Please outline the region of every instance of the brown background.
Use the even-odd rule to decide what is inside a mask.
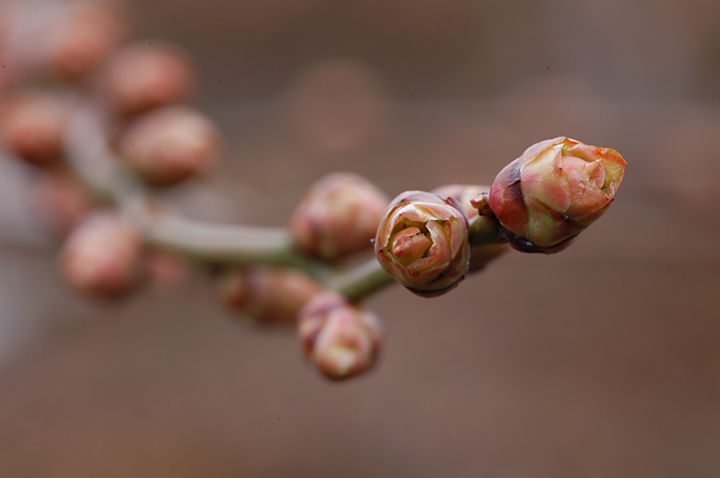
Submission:
[[[630,165],[613,208],[568,250],[556,256],[510,254],[445,297],[425,301],[393,286],[368,302],[388,323],[388,344],[379,368],[368,376],[343,384],[325,383],[303,359],[292,333],[258,332],[217,305],[210,281],[199,274],[175,288],[148,290],[117,306],[89,303],[68,293],[54,273],[52,253],[9,241],[0,248],[0,477],[477,477],[717,477],[720,472],[720,254],[717,246],[720,218],[720,3],[710,0],[467,1],[399,0],[218,0],[194,1],[148,0],[134,4],[140,34],[178,41],[194,54],[203,81],[195,102],[216,119],[227,135],[228,159],[208,183],[175,193],[182,208],[197,218],[282,225],[306,187],[323,173],[348,169],[370,177],[389,193],[459,181],[489,183],[500,168],[534,142],[561,134],[621,151]]]

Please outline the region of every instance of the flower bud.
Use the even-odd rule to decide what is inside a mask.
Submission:
[[[469,221],[478,215],[478,210],[471,204],[471,200],[481,194],[486,193],[490,190],[490,186],[478,185],[452,184],[435,188],[432,192],[441,196],[451,197],[458,202]],[[471,246],[470,255],[469,271],[473,272],[481,270],[490,262],[507,252],[509,246],[505,243],[496,243],[477,246]]]
[[[377,231],[375,242],[375,250],[378,261],[385,271],[414,293],[427,297],[431,297],[442,294],[455,287],[467,275],[469,263],[468,225],[466,217],[460,206],[453,198],[441,197],[436,194],[419,191],[408,191],[401,194],[391,202]]]
[[[133,290],[139,284],[143,253],[140,236],[137,230],[120,216],[110,212],[95,212],[87,216],[71,233],[66,240],[60,254],[60,266],[62,275],[74,289],[90,296],[102,298],[113,298],[121,296]]]
[[[134,115],[159,107],[182,101],[189,96],[194,87],[195,79],[193,71],[183,50],[176,46],[165,42],[154,40],[147,40],[126,46],[112,54],[102,70],[99,81],[100,92],[112,108],[121,115]]]
[[[333,292],[327,292],[314,296],[299,313],[298,334],[305,353],[323,375],[334,380],[342,380],[365,372],[375,364],[383,339],[384,330],[379,319],[375,314],[349,302],[345,297]]]
[[[305,274],[299,271],[290,269],[260,268],[237,268],[228,271],[220,278],[219,285],[220,296],[223,303],[229,308],[243,313],[256,320],[259,325],[290,325],[295,324],[300,310],[311,298],[324,290],[321,285]]]
[[[63,77],[77,79],[92,73],[109,54],[126,36],[128,27],[126,15],[119,2],[90,0],[70,2],[58,11],[57,15],[48,22],[47,29],[38,46],[44,67]]]
[[[513,247],[524,252],[557,252],[567,247],[576,236],[596,220],[607,210],[622,180],[626,163],[620,154],[614,150],[586,145],[565,137],[560,137],[538,143],[527,149],[522,156],[509,164],[497,175],[487,198],[487,204],[499,221],[505,235]],[[479,199],[475,205],[482,207],[483,200]]]
[[[213,123],[203,115],[187,107],[181,106],[170,106],[150,112],[131,123],[119,139],[118,148],[120,153],[130,166],[144,181],[153,186],[160,187],[172,186],[189,178],[204,175],[219,159],[219,133]]]
[[[72,102],[63,96],[37,91],[24,91],[4,99],[0,105],[0,144],[19,157],[33,164],[40,166],[50,166],[59,162],[62,158],[63,144],[63,134],[74,108]]]
[[[358,175],[350,173],[332,173],[317,181],[299,204],[290,221],[289,228],[298,248],[310,255],[327,260],[332,260],[370,247],[370,241],[374,236],[388,202],[389,198],[369,181]]]

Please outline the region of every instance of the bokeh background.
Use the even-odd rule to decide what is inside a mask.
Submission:
[[[536,141],[561,135],[620,150],[630,164],[613,208],[568,250],[556,256],[508,254],[446,296],[426,301],[394,286],[367,302],[387,321],[388,343],[380,365],[374,373],[341,385],[324,381],[302,357],[293,333],[258,331],[219,306],[210,279],[198,273],[172,287],[148,289],[127,301],[111,305],[88,302],[71,294],[56,276],[53,250],[41,238],[10,170],[1,172],[0,313],[0,477],[479,477],[717,477],[720,471],[720,188],[720,3],[713,0],[524,0],[295,0],[137,0],[132,3],[139,36],[162,37],[182,44],[193,54],[202,79],[195,103],[216,119],[227,137],[227,159],[214,178],[175,192],[178,207],[190,216],[212,220],[282,225],[311,181],[333,170],[351,170],[369,177],[390,194],[455,182],[489,183],[500,168]]]

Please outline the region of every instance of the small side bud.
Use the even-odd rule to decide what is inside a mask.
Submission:
[[[316,182],[299,204],[290,221],[289,228],[298,248],[307,254],[327,260],[333,260],[355,252],[370,248],[370,241],[374,236],[390,198],[362,176],[350,173],[332,173]]]
[[[122,9],[120,2],[102,1],[77,1],[63,6],[54,20],[50,21],[45,36],[40,39],[41,59],[44,67],[53,73],[65,78],[78,79],[93,73],[102,62],[127,36],[128,28],[127,13]]]
[[[60,253],[59,264],[62,275],[74,289],[91,297],[106,298],[114,298],[122,296],[133,290],[138,284],[141,277],[143,251],[139,233],[132,225],[116,214],[106,211],[90,213],[71,233],[67,238]]]
[[[74,109],[73,103],[65,97],[50,93],[38,91],[22,91],[6,98],[0,104],[0,144],[12,153],[28,162],[38,166],[52,166],[57,164],[61,161],[63,153],[63,134]]]
[[[169,106],[151,112],[139,118],[128,126],[119,139],[118,148],[121,155],[132,169],[148,184],[157,187],[165,187],[175,185],[192,177],[202,176],[218,162],[220,146],[220,135],[216,127],[208,118],[192,109],[182,106]]]
[[[527,149],[522,156],[509,164],[500,172],[494,181],[487,200],[492,212],[499,221],[508,240],[513,247],[524,252],[559,252],[568,246],[578,234],[603,215],[611,203],[622,180],[627,163],[616,150],[591,146],[564,137],[560,137],[538,143]]]
[[[100,74],[99,88],[103,98],[113,110],[122,115],[132,115],[142,113],[155,108],[183,101],[191,94],[195,84],[195,75],[185,52],[175,45],[156,40],[144,40],[126,46],[118,50],[109,57]]]
[[[325,377],[334,380],[343,380],[360,374],[370,369],[376,362],[382,343],[384,330],[379,318],[373,313],[349,302],[346,298],[333,292],[327,292],[314,296],[299,313],[298,334],[305,353]]]
[[[435,188],[432,192],[439,195],[454,198],[462,208],[469,222],[479,215],[478,210],[471,201],[477,196],[490,191],[490,186],[480,185],[452,184]],[[471,247],[470,254],[469,272],[475,272],[483,269],[486,265],[504,254],[510,247],[505,243],[495,243]]]
[[[469,264],[468,226],[467,219],[460,205],[452,198],[421,191],[408,191],[401,194],[391,202],[377,231],[375,242],[376,257],[385,271],[414,293],[426,297],[433,297],[444,293],[457,286],[467,275]]]
[[[219,291],[221,300],[229,309],[243,313],[254,319],[259,326],[295,325],[300,310],[310,299],[324,290],[323,286],[302,272],[290,269],[260,268],[237,268],[224,272],[219,281]]]

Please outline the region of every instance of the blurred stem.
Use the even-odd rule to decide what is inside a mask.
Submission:
[[[396,282],[393,278],[383,270],[376,258],[372,258],[354,267],[336,275],[330,280],[328,285],[331,289],[344,295],[353,301],[358,302],[364,299],[383,288]]]

